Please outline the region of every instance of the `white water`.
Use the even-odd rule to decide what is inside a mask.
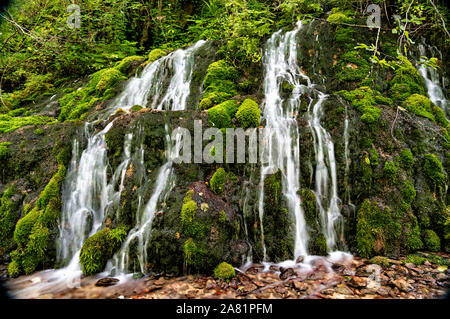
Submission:
[[[280,168],[282,176],[283,193],[286,199],[289,211],[294,214],[296,221],[295,227],[296,231],[295,240],[294,261],[300,256],[308,256],[308,234],[300,199],[298,192],[300,188],[300,162],[299,133],[296,119],[300,106],[302,94],[309,93],[319,98],[311,100],[308,108],[309,122],[314,138],[314,148],[316,157],[315,180],[316,187],[315,192],[320,211],[322,228],[330,251],[334,249],[337,241],[336,226],[341,216],[338,204],[337,187],[336,164],[334,153],[334,145],[328,132],[321,126],[322,106],[327,96],[316,89],[310,78],[303,73],[297,62],[297,37],[302,28],[302,23],[298,22],[294,30],[283,34],[281,30],[273,34],[267,43],[264,55],[265,78],[264,83],[265,102],[263,115],[266,122],[266,127],[271,129],[268,141],[268,164],[262,164],[259,203],[259,212],[262,232],[264,237],[262,223],[264,211],[264,179],[267,174],[271,174]],[[282,86],[285,81],[294,89],[288,99],[282,99]],[[286,261],[289,265],[292,261]],[[302,82],[308,84],[303,86]],[[264,254],[265,249],[263,240]]]
[[[268,139],[268,162],[262,165],[259,202],[259,209],[262,237],[265,238],[262,224],[264,211],[264,179],[267,174],[271,174],[280,168],[282,175],[282,183],[283,193],[286,198],[289,211],[295,213],[296,225],[294,260],[301,255],[307,255],[307,242],[308,238],[300,198],[297,192],[300,188],[300,163],[299,134],[296,119],[296,113],[300,107],[300,101],[298,97],[303,88],[299,81],[302,75],[296,62],[297,58],[297,48],[296,37],[302,26],[300,21],[294,30],[283,34],[281,30],[273,34],[266,44],[264,55],[264,66],[265,70],[264,89],[265,99],[263,116],[266,121],[266,128],[270,129]],[[281,93],[283,81],[287,82],[294,87],[291,98],[282,100]],[[263,238],[264,256],[265,260],[265,247]]]
[[[130,161],[132,134],[127,134],[125,140],[123,161],[118,167],[109,183],[107,179],[107,171],[108,165],[105,135],[113,125],[113,120],[101,131],[95,134],[91,133],[92,123],[87,123],[85,127],[85,133],[88,138],[88,145],[79,158],[79,141],[75,139],[72,158],[65,182],[63,193],[63,204],[59,228],[60,234],[57,251],[58,259],[64,268],[54,271],[46,271],[35,274],[37,284],[13,293],[18,297],[32,297],[49,290],[53,292],[76,285],[82,273],[80,262],[80,251],[85,240],[100,230],[103,220],[108,209],[115,209],[119,202],[126,170]],[[105,120],[118,109],[128,110],[135,105],[147,106],[147,101],[151,99],[150,107],[154,108],[157,103],[161,100],[156,109],[179,110],[185,109],[190,90],[190,83],[194,59],[194,54],[206,41],[200,41],[185,50],[178,50],[146,66],[142,72],[141,76],[130,79],[125,88],[104,114],[100,115],[100,120]],[[139,232],[143,233],[151,223],[159,196],[167,184],[172,162],[172,153],[176,148],[169,148],[168,162],[160,170],[153,194],[146,206],[138,224]],[[166,91],[164,91],[164,81],[171,75],[171,81]],[[114,186],[119,182],[119,190],[114,193]],[[142,147],[137,151],[143,159]],[[143,254],[143,261],[147,257]],[[130,236],[137,232],[132,231]]]
[[[428,96],[432,102],[443,110],[446,117],[447,117],[447,110],[449,103],[442,89],[443,85],[442,80],[439,73],[437,69],[433,69],[432,67],[429,67],[424,64],[419,64],[418,70],[422,77],[426,86]],[[423,44],[419,44],[419,52],[421,56],[427,56],[426,48]]]

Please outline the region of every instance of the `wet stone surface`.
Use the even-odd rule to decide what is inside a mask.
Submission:
[[[306,267],[302,264],[291,267],[284,267],[254,264],[246,269],[236,270],[236,277],[229,281],[217,280],[210,276],[190,275],[180,277],[146,276],[138,279],[120,280],[109,277],[86,277],[81,279],[81,287],[64,289],[60,291],[27,296],[31,298],[109,298],[132,299],[201,298],[240,298],[257,299],[261,298],[294,299],[369,299],[391,298],[412,299],[428,299],[443,298],[450,284],[448,267],[427,263],[420,265],[409,264],[401,260],[389,259],[389,265],[380,266],[371,263],[366,259],[356,257],[344,262],[328,262],[324,259],[317,259],[310,263]],[[18,289],[39,281],[36,277],[31,278],[21,277],[7,281],[11,289]],[[439,254],[448,260],[449,254]]]

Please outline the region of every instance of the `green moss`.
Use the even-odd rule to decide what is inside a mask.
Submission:
[[[328,22],[337,23],[353,23],[353,21],[354,19],[350,17],[347,17],[347,15],[341,12],[335,12],[337,13],[332,13],[328,16],[327,20]]]
[[[369,258],[373,255],[373,248],[375,241],[374,233],[372,228],[369,223],[369,216],[372,209],[371,203],[367,198],[363,203],[358,211],[357,216],[356,238],[357,244],[357,248],[359,256]]]
[[[131,107],[130,110],[132,112],[136,112],[140,111],[143,107],[139,105],[135,105]]]
[[[222,104],[220,104],[213,107],[208,110],[209,120],[210,125],[219,128],[226,128],[230,127],[231,123],[231,118],[229,114],[225,108]]]
[[[13,278],[18,277],[21,273],[20,263],[15,260],[14,260],[10,262],[8,266],[8,270],[9,276]]]
[[[235,96],[237,94],[236,87],[236,81],[238,77],[238,73],[236,69],[223,60],[219,60],[210,64],[207,71],[203,85],[204,89],[204,93],[199,108],[202,109],[206,109],[212,106],[212,105],[220,103],[231,97]]]
[[[192,238],[189,238],[184,244],[184,257],[186,264],[194,267],[195,268],[201,267],[203,262],[204,253],[203,252],[196,244]]]
[[[217,195],[219,195],[224,191],[226,179],[226,173],[224,169],[219,167],[213,175],[210,180],[210,187],[213,192]]]
[[[132,65],[140,61],[142,61],[143,62],[145,58],[141,56],[131,56],[124,58],[124,59],[116,64],[115,68],[120,72],[124,74],[126,74],[129,72]]]
[[[375,256],[369,260],[370,263],[379,265],[384,267],[388,267],[390,264],[389,259],[387,257],[379,256]]]
[[[9,153],[9,146],[12,144],[9,142],[4,142],[0,143],[0,160],[2,161],[1,163],[3,164],[3,161],[8,157]]]
[[[426,96],[418,94],[413,94],[407,98],[404,103],[404,107],[409,111],[417,115],[428,118],[434,122],[435,120],[432,110],[432,106],[431,108],[432,103]]]
[[[405,101],[411,94],[416,93],[420,95],[424,95],[423,81],[422,78],[414,66],[408,60],[404,59],[402,65],[399,66],[395,72],[395,75],[392,79],[390,83],[390,92],[391,96],[394,100],[401,101]]]
[[[310,254],[317,255],[326,256],[328,249],[326,239],[323,233],[321,228],[321,224],[318,210],[316,204],[316,199],[315,195],[311,190],[307,189],[302,189],[302,207],[304,212],[305,220],[309,230],[309,237],[308,250]]]
[[[375,106],[376,103],[375,98],[376,93],[371,88],[367,87],[361,87],[352,91],[342,91],[336,92],[342,95],[347,101],[351,102],[354,107],[360,112],[363,113],[360,120],[367,124],[371,124],[377,122],[380,117],[381,113],[381,109]]]
[[[442,185],[445,181],[445,177],[443,173],[443,167],[441,163],[437,157],[433,154],[426,154],[425,157],[425,162],[423,168],[424,175],[425,175],[428,180],[429,184],[432,186],[438,186]]]
[[[14,239],[16,243],[20,246],[25,246],[28,241],[29,237],[34,226],[40,215],[40,212],[36,206],[35,208],[17,222],[14,233]]]
[[[327,256],[328,249],[325,234],[321,233],[316,236],[311,239],[310,238],[309,246],[309,250],[312,254],[322,256]]]
[[[236,118],[240,124],[242,128],[257,127],[260,123],[260,119],[261,111],[259,108],[258,104],[254,101],[250,99],[246,99],[239,107],[236,113]]]
[[[221,279],[228,280],[234,277],[235,277],[235,270],[233,266],[225,262],[223,262],[217,266],[214,270],[214,277],[217,279]]]
[[[335,36],[335,43],[349,51],[353,49],[354,45],[354,29],[350,27],[338,26],[336,27]]]
[[[53,118],[37,115],[21,117],[13,117],[4,114],[0,114],[0,133],[4,133],[11,132],[21,127],[31,125],[39,125],[52,124],[56,122]]]
[[[34,130],[34,134],[38,135],[42,135],[44,134],[44,130],[42,128],[38,128]]]
[[[223,224],[226,222],[227,216],[225,211],[223,210],[219,212],[219,221],[222,225]]]
[[[148,57],[148,62],[151,63],[152,63],[157,60],[161,58],[167,54],[168,53],[164,50],[160,49],[153,49],[153,50],[149,52]]]
[[[396,183],[397,179],[398,168],[398,164],[394,161],[386,161],[383,169],[385,176],[391,180],[391,182]]]
[[[30,234],[29,239],[22,258],[22,266],[26,274],[30,274],[35,271],[45,258],[47,245],[49,238],[49,229],[41,224],[42,223],[37,222],[34,226]]]
[[[336,69],[336,78],[341,81],[359,81],[365,78],[368,74],[370,70],[370,66],[368,61],[362,56],[360,52],[356,51],[347,51],[346,53],[342,54],[339,58],[338,62],[335,67]]]
[[[417,251],[423,247],[423,243],[420,238],[420,229],[418,225],[417,220],[414,215],[413,222],[410,229],[406,234],[406,250],[409,252]]]
[[[410,149],[403,149],[400,153],[400,159],[402,166],[408,169],[412,168],[412,167],[414,163],[414,157]]]
[[[379,162],[379,156],[377,151],[375,147],[372,147],[369,151],[369,155],[370,165],[374,167],[378,166]]]
[[[20,202],[13,200],[13,197],[16,192],[15,186],[11,186],[4,192],[0,199],[0,252],[9,252],[13,247],[13,240],[12,240],[16,223],[20,216],[19,206]]]
[[[423,242],[424,244],[426,249],[430,251],[436,252],[440,251],[440,240],[437,234],[432,230],[426,230],[424,231]]]
[[[106,228],[89,237],[84,243],[80,253],[80,262],[82,266],[83,273],[86,275],[91,275],[102,271],[105,267],[107,262],[113,255],[116,250],[119,249],[121,244],[125,239],[127,235],[127,230],[126,226],[121,226],[113,230]]]
[[[181,219],[183,223],[184,224],[188,224],[192,223],[198,208],[196,203],[194,200],[190,199],[185,202],[182,207],[181,212]]]
[[[404,183],[402,190],[401,190],[403,198],[406,203],[411,204],[413,201],[416,195],[416,190],[415,192],[414,185],[408,180],[407,179]]]
[[[427,259],[423,257],[416,255],[415,255],[412,254],[407,256],[405,262],[408,263],[412,263],[418,266],[418,265],[422,265]]]
[[[65,177],[66,169],[64,165],[59,165],[58,171],[52,177],[50,181],[46,186],[40,195],[37,201],[37,207],[41,210],[45,209],[51,198],[58,198],[60,195],[62,182],[63,182]]]

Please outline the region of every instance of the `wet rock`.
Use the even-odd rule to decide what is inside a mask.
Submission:
[[[294,275],[295,273],[293,269],[291,268],[285,268],[281,267],[280,270],[281,271],[280,278],[281,280],[285,280],[290,277]]]
[[[101,279],[96,282],[95,286],[102,287],[106,287],[111,286],[117,284],[120,280],[116,278],[114,278],[106,277]]]
[[[304,260],[304,256],[300,256],[296,259],[296,263],[298,264],[303,262]]]
[[[361,277],[353,276],[349,282],[348,284],[352,287],[357,288],[361,288],[366,287],[367,283],[367,279],[363,277]]]
[[[335,288],[335,292],[344,295],[354,295],[353,291],[348,287],[344,284],[343,284],[341,285],[340,285]]]
[[[294,281],[293,284],[296,290],[301,291],[306,291],[308,289],[309,285],[307,283],[296,281]]]
[[[404,292],[408,292],[412,290],[412,286],[404,279],[400,278],[400,279],[392,280],[391,279],[390,284],[395,287]]]

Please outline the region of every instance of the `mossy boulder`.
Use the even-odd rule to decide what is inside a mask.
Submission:
[[[125,239],[127,235],[127,226],[121,226],[112,230],[105,228],[88,238],[83,245],[80,254],[80,262],[82,266],[83,273],[86,275],[91,275],[102,271],[105,267],[107,262],[113,255]]]
[[[445,181],[445,177],[443,173],[443,168],[442,164],[436,156],[435,154],[426,154],[425,156],[425,160],[423,168],[424,174],[426,177],[428,181],[431,186],[438,186],[442,185]]]
[[[367,87],[361,87],[351,91],[342,91],[336,92],[341,95],[355,107],[358,111],[362,113],[361,117],[361,121],[367,124],[371,124],[376,123],[379,119],[381,115],[381,109],[376,106],[375,96],[380,94]]]
[[[302,206],[308,230],[309,237],[308,250],[310,254],[317,255],[326,256],[328,251],[326,239],[322,231],[321,219],[320,219],[318,207],[317,208],[315,194],[309,189],[303,189],[301,194],[302,196]]]
[[[237,93],[237,87],[236,83],[238,76],[238,70],[223,60],[219,60],[210,64],[207,69],[207,73],[203,82],[204,92],[199,108],[202,109],[207,109],[212,106],[220,103],[236,95]]]
[[[152,63],[157,60],[161,58],[167,54],[168,53],[164,50],[160,49],[153,49],[153,50],[149,52],[148,57],[148,63]]]
[[[429,229],[424,231],[423,239],[424,245],[426,249],[433,252],[437,252],[440,251],[441,246],[439,237],[438,236],[433,230],[429,230]]]
[[[245,129],[251,127],[257,127],[260,123],[260,119],[261,111],[259,108],[258,104],[254,101],[250,99],[246,99],[239,107],[236,113],[236,118],[238,122],[244,130]]]
[[[228,280],[234,277],[235,277],[235,270],[233,266],[225,262],[223,262],[217,266],[214,270],[214,277],[217,279],[221,279]]]
[[[392,79],[389,84],[391,97],[395,100],[402,102],[406,100],[409,96],[413,94],[424,95],[423,80],[416,68],[407,60],[403,58],[403,63],[395,70],[395,75]]]

